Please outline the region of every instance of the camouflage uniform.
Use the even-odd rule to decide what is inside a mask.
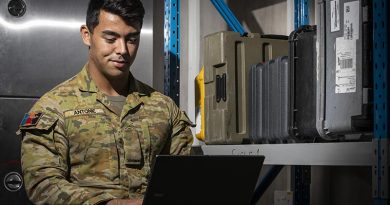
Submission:
[[[30,123],[22,122],[20,130],[24,135],[22,143],[22,164],[27,193],[32,202],[39,204],[95,204],[115,198],[142,198],[147,185],[147,180],[152,162],[156,154],[189,154],[192,139],[192,135],[189,128],[192,124],[184,112],[180,111],[171,99],[161,94],[130,76],[130,90],[122,111],[115,109],[104,94],[100,91],[91,79],[85,66],[79,74],[58,86],[46,94],[34,105],[29,114],[37,117],[30,118]]]

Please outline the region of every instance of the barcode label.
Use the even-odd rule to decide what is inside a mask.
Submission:
[[[340,61],[340,68],[343,69],[348,69],[353,67],[353,59],[343,59],[341,60]]]
[[[335,93],[349,93],[356,92],[357,89],[356,80],[357,75],[356,70],[356,40],[348,40],[343,37],[338,37],[340,38],[336,38],[336,59],[335,82]]]

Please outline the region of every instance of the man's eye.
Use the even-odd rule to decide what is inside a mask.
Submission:
[[[130,37],[132,38],[128,38],[127,42],[128,40],[128,43],[136,43],[138,41],[138,37]]]
[[[114,43],[116,39],[114,38],[107,38],[104,40],[108,43]]]

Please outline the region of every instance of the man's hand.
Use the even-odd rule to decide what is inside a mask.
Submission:
[[[143,200],[141,199],[114,199],[110,201],[105,205],[142,205]]]

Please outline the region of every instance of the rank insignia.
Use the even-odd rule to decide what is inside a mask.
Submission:
[[[37,125],[38,122],[41,117],[42,117],[43,113],[29,112],[31,113],[26,113],[23,118],[21,122],[20,126],[25,126],[23,127],[29,126],[33,126]]]

